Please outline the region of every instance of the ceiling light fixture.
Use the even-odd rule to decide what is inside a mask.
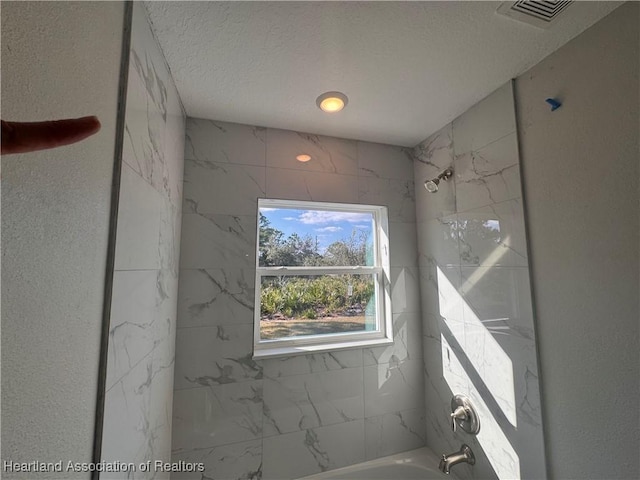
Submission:
[[[310,159],[311,161],[311,156],[307,154],[301,154],[296,156],[296,160],[300,161],[301,162],[308,162]]]
[[[317,98],[316,103],[319,108],[325,112],[329,113],[333,113],[341,111],[348,103],[348,99],[346,95],[340,92],[334,91],[330,91],[332,92],[327,92],[321,95]]]

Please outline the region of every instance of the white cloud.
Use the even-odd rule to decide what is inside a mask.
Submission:
[[[316,228],[315,231],[320,232],[337,232],[343,229],[341,228],[343,227],[333,226],[326,226],[328,227]]]
[[[283,220],[290,221],[295,221],[298,219],[294,217],[283,217]]]
[[[500,222],[497,220],[486,220],[483,225],[488,228],[493,230],[496,231],[500,232]]]
[[[371,214],[350,212],[320,211],[304,211],[298,218],[299,221],[305,224],[322,224],[342,222],[358,223],[367,221],[371,219]]]
[[[353,226],[356,228],[363,229],[369,229],[371,228],[371,224],[358,224]]]

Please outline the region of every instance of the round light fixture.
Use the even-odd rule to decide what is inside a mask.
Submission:
[[[333,113],[341,111],[348,103],[348,99],[346,95],[340,92],[334,91],[330,91],[332,92],[327,92],[321,95],[317,98],[316,103],[319,108],[325,112],[329,113]]]
[[[311,156],[307,154],[301,154],[296,156],[296,160],[300,161],[301,162],[308,162],[310,159],[311,161]]]

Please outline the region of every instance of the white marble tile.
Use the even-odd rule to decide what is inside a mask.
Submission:
[[[443,354],[443,344],[439,335],[431,337],[423,337],[425,372],[425,385],[426,425],[427,445],[437,454],[450,453],[459,449],[460,441],[454,436],[450,424],[450,415],[451,411],[450,404],[452,396],[459,393],[465,395],[468,391],[468,386],[461,381],[450,385],[445,378],[445,373],[443,359],[448,362],[447,356]],[[451,379],[451,375],[447,373],[447,378]]]
[[[512,425],[517,426],[517,420],[513,361],[491,335],[487,329],[480,325],[468,323],[465,326],[465,339],[464,352],[469,360],[469,364],[478,374],[492,399],[498,404],[502,413]]]
[[[367,348],[363,349],[363,357],[364,365],[371,365],[383,363],[395,363],[413,360],[417,361],[422,359],[422,335],[421,322],[419,317],[419,313],[402,313],[393,315],[394,344],[385,346]]]
[[[362,177],[372,177],[384,179],[394,179],[413,180],[413,170],[411,150],[406,148],[395,146],[359,141],[357,143],[358,175]]]
[[[437,453],[448,453],[458,450],[461,442],[470,444],[476,456],[476,466],[459,465],[454,472],[461,478],[541,478],[545,476],[535,344],[519,171],[518,151],[511,84],[510,82],[453,122],[453,141],[446,142],[446,135],[436,135],[432,158],[439,154],[440,164],[414,161],[417,184],[429,169],[435,174],[451,156],[451,148],[456,153],[453,165],[455,182],[448,182],[443,190],[431,195],[418,188],[416,194],[421,291],[427,443]],[[477,438],[451,431],[449,420],[451,396],[457,393],[469,395],[480,412],[481,430]],[[427,142],[413,150],[416,156],[428,153]],[[435,198],[446,193],[449,198]]]
[[[255,263],[257,220],[257,215],[238,216],[211,214],[212,215],[184,214],[182,220],[181,261],[181,267],[188,269],[224,268],[255,269]]]
[[[176,320],[181,220],[184,143],[184,115],[178,94],[147,20],[144,6],[138,2],[133,7],[131,47],[125,116],[125,128],[116,243],[116,255],[109,337],[102,451],[102,460],[126,462],[170,461]],[[148,478],[169,479],[169,472],[146,473],[139,470],[130,474],[111,474],[110,478]]]
[[[352,203],[358,203],[358,177],[354,175],[346,175],[313,171],[308,171],[280,168],[266,168],[266,194],[267,198],[299,200]]]
[[[262,381],[250,381],[241,383],[234,383],[212,387],[194,388],[183,390],[176,390],[174,394],[172,452],[174,456],[197,449],[206,449],[218,446],[262,438]]]
[[[544,466],[540,424],[539,399],[535,366],[530,370],[524,357],[535,358],[533,345],[525,339],[512,336],[498,336],[507,343],[498,344],[487,330],[476,323],[465,324],[465,340],[462,346],[458,344],[458,338],[452,338],[449,331],[441,338],[442,360],[439,365],[435,357],[438,343],[435,337],[424,337],[425,369],[428,438],[430,447],[448,451],[457,450],[461,440],[471,444],[477,457],[477,466],[473,470],[476,474],[463,478],[473,478],[480,472],[487,478],[494,478],[500,471],[500,478],[538,478]],[[462,393],[469,396],[478,409],[481,420],[481,432],[474,444],[458,434],[452,435],[447,427],[449,396],[455,393]],[[439,381],[441,373],[444,377],[446,386]]]
[[[541,420],[539,404],[539,392],[537,386],[538,373],[535,344],[533,340],[512,334],[507,330],[496,330],[497,327],[487,323],[481,324],[472,312],[465,311],[465,352],[473,369],[475,386],[481,392],[491,408],[493,415],[509,423],[515,428],[520,429],[525,426],[541,431]]]
[[[397,314],[405,312],[418,312],[420,309],[419,276],[419,270],[415,267],[391,267],[391,274],[392,310],[393,314]]]
[[[543,476],[522,476],[520,465],[520,459],[518,453],[514,448],[511,441],[505,434],[503,429],[497,421],[482,397],[474,388],[471,388],[469,396],[474,406],[477,410],[482,423],[480,430],[477,436],[474,440],[488,460],[491,468],[494,471],[497,478],[521,479],[522,478],[545,478],[544,469],[538,472]]]
[[[159,109],[165,117],[167,110],[167,100],[169,95],[177,95],[170,73],[167,69],[163,54],[157,43],[149,23],[146,10],[143,4],[138,4],[133,7],[131,49],[139,58],[131,60],[130,73],[136,73],[140,79],[144,80],[144,85],[149,101]]]
[[[460,265],[458,222],[456,214],[416,223],[418,241],[419,265],[428,265],[433,261],[443,267]]]
[[[473,469],[475,478],[480,475],[484,478],[545,478],[545,466],[543,440],[538,415],[535,422],[527,413],[534,411],[539,399],[538,394],[537,377],[529,372],[525,372],[523,379],[527,376],[529,385],[523,386],[519,385],[517,380],[520,375],[516,375],[516,403],[519,407],[517,425],[513,425],[505,415],[501,403],[497,402],[492,390],[481,379],[475,378],[474,370],[466,370],[470,373],[469,380],[469,396],[477,411],[481,420],[481,427],[478,435],[470,439],[469,444],[476,454],[476,465]]]
[[[437,392],[443,391],[444,380],[443,373],[441,336],[439,332],[434,335],[423,335],[422,339],[423,359],[423,371],[425,378],[425,391],[430,388]],[[433,402],[432,408],[435,408],[437,404],[441,403],[439,399],[437,402]]]
[[[452,166],[454,158],[453,151],[453,134],[452,125],[450,122],[440,130],[429,137],[414,148],[412,153],[414,160],[414,171],[416,183],[437,177],[443,170]],[[418,173],[425,176],[424,180]],[[419,170],[415,169],[419,166]]]
[[[184,202],[183,209],[184,213],[216,214],[257,215],[257,199],[265,196],[265,167],[223,164],[210,162],[200,162],[193,160],[186,160],[184,176]]]
[[[184,147],[184,118],[178,98],[171,95],[167,98],[164,113],[150,101],[145,86],[145,81],[130,69],[125,125],[125,133],[123,141],[123,164],[130,167],[157,191],[177,205],[181,200]]]
[[[159,460],[170,461],[171,449],[171,417],[173,398],[173,335],[157,342],[156,347],[106,391],[103,429],[102,460],[108,462],[134,463],[136,466],[143,462]],[[137,471],[130,475],[126,472],[115,473],[108,478],[119,479],[140,479],[149,478],[145,472]],[[155,478],[169,479],[169,475],[159,473]]]
[[[516,401],[518,402],[519,408],[517,412],[518,416],[519,431],[521,432],[522,444],[524,446],[528,435],[536,435],[538,442],[542,443],[542,426],[541,403],[539,384],[539,377],[537,367],[532,367],[521,362],[516,362],[517,367],[514,373],[515,377]],[[530,358],[537,363],[537,359],[535,356],[535,344],[529,347],[533,354]]]
[[[453,121],[453,130],[454,150],[456,155],[479,149],[515,131],[516,127],[512,82],[510,81],[468,110],[462,115]]]
[[[426,435],[428,439],[427,445],[436,455],[440,456],[443,454],[450,454],[459,450],[462,443],[470,443],[467,439],[461,438],[457,440],[450,431],[450,427],[448,417],[450,414],[450,406],[446,408],[440,408],[436,409],[432,408],[427,409],[425,414],[426,422]],[[426,397],[430,406],[434,404],[434,396],[439,402],[439,397],[429,388]],[[460,474],[460,471],[458,467],[454,472],[455,478],[461,479],[466,478],[474,478],[472,477],[465,477]],[[444,405],[443,401],[440,405]]]
[[[451,393],[451,396],[443,395],[448,406],[449,414],[451,413],[450,406],[450,399],[456,394],[468,395],[469,391],[469,378],[467,372],[469,368],[467,360],[457,352],[458,348],[453,348],[451,340],[456,341],[448,335],[441,334],[440,342],[442,359],[441,363],[442,367],[442,374],[448,389]],[[450,429],[450,416],[446,416],[444,420]]]
[[[186,126],[185,159],[194,160],[201,164],[210,163],[220,163],[265,166],[266,162],[266,128],[195,118],[188,118]]]
[[[422,333],[423,336],[431,337],[435,337],[439,338],[441,329],[440,330],[439,320],[440,322],[439,316],[425,311],[421,313]]]
[[[460,243],[460,257],[462,265],[477,265],[490,267],[497,266],[517,266],[526,267],[528,263],[523,211],[521,199],[515,199],[471,210],[458,214],[458,228]]]
[[[261,440],[253,440],[215,447],[181,452],[173,455],[171,460],[174,464],[179,462],[194,463],[203,463],[205,472],[174,472],[170,475],[172,480],[200,480],[208,478],[241,480],[260,480],[262,473],[262,444]]]
[[[391,413],[365,419],[365,445],[366,459],[369,460],[422,447],[426,444],[425,412],[424,408]]]
[[[118,271],[114,272],[107,366],[106,388],[109,389],[147,357],[166,339],[174,340],[175,334],[177,291],[177,280],[165,271],[147,270],[149,271]],[[167,355],[173,358],[173,345]]]
[[[383,205],[388,207],[389,222],[415,222],[415,200],[413,180],[377,178],[375,177],[358,177],[358,202],[362,204],[379,205]]]
[[[438,317],[440,316],[439,303],[439,298],[438,281],[437,277],[438,267],[433,258],[427,257],[419,268],[420,278],[420,289],[421,309],[422,313]],[[444,268],[455,268],[453,267],[441,267]],[[427,263],[429,261],[432,263]]]
[[[123,165],[119,204],[118,225],[116,241],[115,270],[139,270],[166,269],[177,275],[179,252],[181,221],[180,206],[176,206],[167,198],[161,195],[127,165]]]
[[[390,267],[415,267],[417,264],[417,244],[416,223],[405,223],[389,222],[389,229]]]
[[[166,179],[163,186],[174,206],[180,207],[182,201],[183,195],[184,154],[185,150],[185,128],[186,120],[180,99],[176,90],[174,94],[169,94],[167,101],[167,116],[165,133],[163,138],[165,155],[168,160],[166,164]]]
[[[160,268],[170,271],[173,276],[177,279],[179,273],[180,255],[181,233],[182,217],[180,204],[174,205],[170,200],[165,198],[163,202],[164,205],[161,212],[160,221],[159,244],[157,254],[158,255]]]
[[[456,157],[454,171],[457,211],[460,212],[507,200],[521,197],[520,169],[518,159],[517,137],[515,132],[503,138],[480,149],[472,151]]]
[[[252,359],[253,349],[253,325],[226,325],[224,326],[179,328],[176,337],[176,354],[175,389],[183,389],[204,386],[222,385],[234,382],[243,382],[262,378],[262,367]]]
[[[346,422],[363,418],[364,414],[363,383],[363,373],[361,368],[350,368],[303,375],[297,375],[264,380],[264,436],[278,435],[300,430]]]
[[[438,193],[429,193],[424,187],[424,182],[435,178],[447,168],[453,167],[454,160],[451,130],[451,124],[449,124],[413,149],[414,162],[414,175],[416,206],[416,221],[421,222],[455,213],[455,181],[440,182]]]
[[[201,326],[245,324],[253,324],[254,318],[254,312],[255,270],[247,269],[232,269],[214,269],[182,270],[180,274],[178,312],[178,328]]]
[[[125,114],[125,136],[123,160],[158,191],[165,194],[175,202],[179,199],[179,187],[183,154],[183,149],[177,150],[183,143],[184,127],[183,120],[171,116],[184,117],[178,95],[160,49],[156,42],[146,17],[144,6],[136,7],[132,22],[132,37],[127,94],[127,106]],[[171,148],[169,139],[181,142]],[[174,130],[182,129],[177,135]],[[180,162],[176,163],[176,158],[180,158]]]
[[[427,267],[421,267],[421,285],[422,311],[426,314],[431,315],[438,319],[442,319],[449,328],[455,328],[456,326],[464,323],[463,310],[463,299],[457,291],[461,281],[459,267],[439,267],[434,265]]]
[[[358,367],[363,366],[362,353],[362,349],[356,349],[352,350],[347,350],[298,356],[277,358],[261,360],[259,363],[263,365],[263,373],[265,378],[276,378],[294,375],[314,373]]]
[[[466,442],[472,450],[476,458],[476,463],[472,466],[465,464],[459,464],[456,468],[456,473],[460,480],[472,480],[478,478],[490,480],[498,480],[500,479],[491,464],[484,450],[482,445],[478,440],[477,436],[473,436],[466,441]],[[531,478],[546,478],[545,474]],[[459,447],[455,449],[459,451]]]
[[[263,442],[263,480],[279,480],[292,479],[361,462],[365,460],[364,431],[364,420],[358,420],[344,423],[265,438]]]
[[[163,136],[166,125],[166,112],[162,103],[165,99],[159,93],[154,93],[158,99],[150,98],[145,81],[151,81],[155,74],[153,68],[147,62],[149,58],[145,58],[145,52],[136,52],[132,50],[131,54],[127,92],[127,104],[125,116],[125,130],[123,148],[123,161],[150,184],[157,188],[157,177],[164,170],[165,158]]]
[[[422,361],[416,360],[373,365],[364,367],[365,407],[365,417],[370,417],[398,411],[421,408],[423,404],[423,388]]]
[[[474,318],[484,325],[496,335],[514,335],[534,342],[533,317],[531,298],[531,290],[528,269],[519,267],[461,267],[462,280],[458,290],[471,310]]]
[[[162,228],[163,210],[165,205],[161,196],[147,181],[125,164],[122,169],[117,227],[115,270],[159,269],[161,265],[158,249],[160,245],[160,233]]]
[[[349,175],[358,175],[358,166],[356,141],[316,135],[286,130],[273,129],[269,128],[267,132],[266,165],[271,167]],[[300,154],[307,154],[312,157],[310,161],[302,163],[296,160],[296,156]]]

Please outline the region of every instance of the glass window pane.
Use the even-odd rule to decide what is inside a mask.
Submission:
[[[374,217],[372,212],[355,212],[284,208],[270,208],[260,207],[259,212],[259,267],[278,266],[374,266],[373,240],[374,236]]]
[[[344,274],[340,275],[296,276],[265,276],[261,278],[260,301],[260,340],[273,340],[281,338],[300,337],[311,335],[327,335],[354,332],[373,331],[377,329],[376,314],[375,275]]]

